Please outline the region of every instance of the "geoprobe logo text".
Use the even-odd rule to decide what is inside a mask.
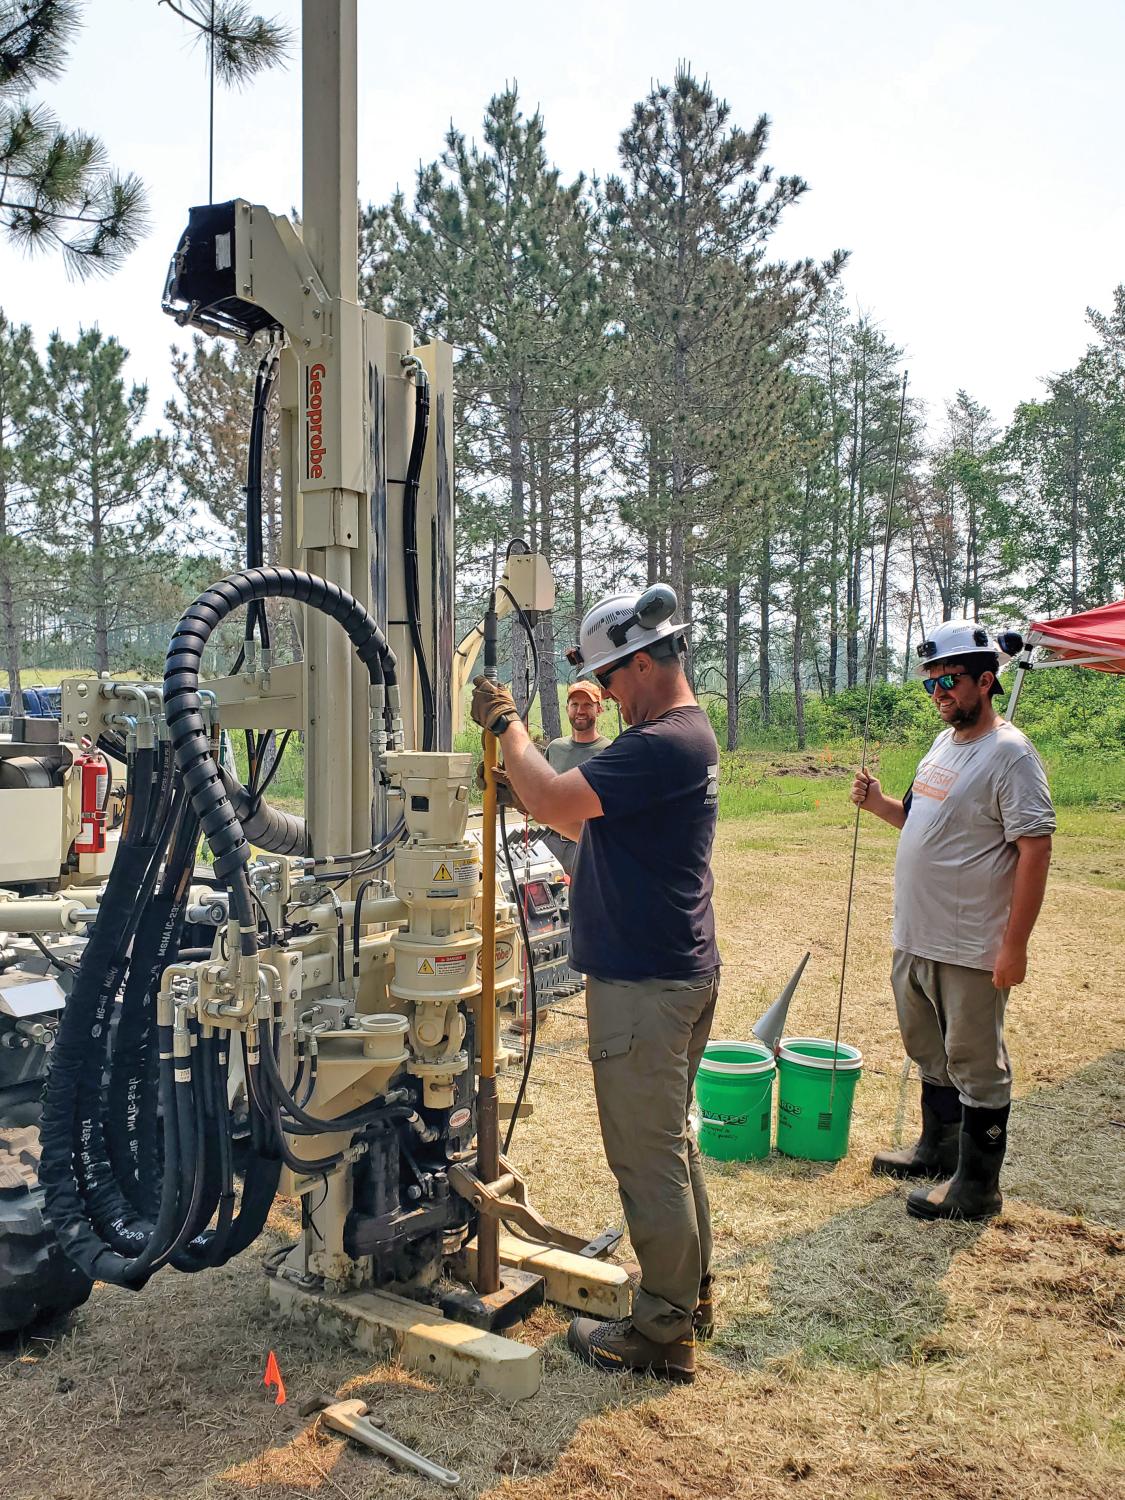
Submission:
[[[307,475],[309,479],[322,479],[325,456],[322,419],[323,397],[323,383],[326,371],[322,363],[316,363],[308,368],[306,376],[306,423]]]

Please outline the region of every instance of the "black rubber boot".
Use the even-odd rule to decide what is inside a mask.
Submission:
[[[701,1279],[697,1306],[692,1317],[692,1326],[696,1339],[707,1340],[713,1337],[715,1328],[715,1317],[713,1287],[714,1279],[712,1275],[708,1274]]]
[[[693,1330],[671,1343],[659,1343],[649,1339],[637,1330],[630,1319],[607,1322],[585,1317],[572,1319],[567,1336],[568,1347],[583,1361],[600,1369],[613,1373],[631,1372],[648,1374],[679,1383],[693,1383],[695,1376],[695,1339]]]
[[[902,1179],[925,1178],[943,1179],[955,1173],[959,1156],[959,1138],[961,1122],[961,1106],[957,1089],[951,1086],[941,1086],[922,1080],[922,1130],[920,1138],[914,1145],[898,1150],[881,1151],[873,1157],[872,1170],[873,1175],[886,1175]]]
[[[1002,1196],[999,1189],[1000,1172],[1006,1150],[1007,1128],[1010,1106],[997,1109],[964,1106],[960,1138],[960,1153],[957,1169],[952,1179],[928,1190],[920,1188],[909,1195],[907,1209],[912,1216],[928,1220],[945,1219],[980,1221],[995,1217],[1002,1209]]]

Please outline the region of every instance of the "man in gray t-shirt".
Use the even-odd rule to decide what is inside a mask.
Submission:
[[[948,1178],[935,1187],[911,1192],[907,1209],[914,1217],[984,1219],[1000,1212],[999,1174],[1005,1151],[1012,1078],[1002,1022],[1010,988],[1025,979],[1028,941],[1045,892],[1055,818],[1043,766],[1028,738],[996,713],[991,699],[998,691],[999,649],[983,627],[972,621],[944,622],[920,648],[923,681],[946,725],[918,767],[911,787],[902,801],[885,796],[876,778],[861,770],[851,792],[855,803],[902,831],[895,866],[892,981],[903,1044],[922,1075],[922,1136],[913,1147],[876,1154],[873,1172],[903,1178]]]
[[[572,733],[550,741],[544,754],[551,767],[560,774],[577,767],[608,746],[610,741],[598,733],[597,720],[602,704],[602,694],[598,684],[580,679],[570,685],[566,703],[566,710]],[[543,837],[568,875],[572,875],[577,846],[575,842],[552,830]]]

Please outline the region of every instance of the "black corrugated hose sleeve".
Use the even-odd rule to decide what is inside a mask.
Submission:
[[[153,1234],[137,1259],[115,1252],[89,1222],[92,1209],[83,1200],[76,1175],[75,1145],[84,1080],[99,1094],[107,1040],[104,1020],[117,993],[122,972],[123,954],[132,931],[136,893],[144,886],[153,850],[135,843],[147,811],[132,800],[131,837],[123,836],[109,876],[98,919],[92,927],[56,1037],[41,1124],[41,1177],[47,1208],[61,1247],[90,1277],[125,1285],[146,1275],[146,1249],[159,1249]],[[149,752],[138,752],[143,758],[136,784],[151,785]],[[167,1191],[162,1199],[162,1219],[166,1230],[173,1227],[175,1199],[169,1208]],[[166,1166],[175,1160],[175,1146],[165,1145]]]
[[[158,1072],[155,1053],[155,997],[165,968],[177,958],[199,836],[198,820],[182,795],[176,802],[175,831],[158,889],[145,909],[135,937],[112,1050],[105,1130],[110,1159],[119,1187],[137,1211],[150,1216],[156,1213],[161,1173],[157,1108]]]
[[[220,775],[224,789],[248,842],[269,853],[285,855],[296,854],[304,856],[308,851],[305,817],[288,813],[273,807],[260,796],[252,796],[246,788],[224,768],[220,767]]]
[[[133,908],[116,971],[109,971],[101,988],[91,1030],[93,1057],[101,1065],[88,1067],[80,1083],[74,1146],[82,1195],[91,1224],[112,1248],[131,1256],[142,1250],[152,1229],[151,1223],[137,1214],[127,1194],[117,1180],[113,1164],[114,1150],[119,1157],[127,1143],[120,1141],[111,1147],[108,1125],[108,1103],[102,1080],[113,1050],[114,1016],[117,995],[130,967],[127,945],[132,941],[135,952],[136,930],[148,910],[180,799],[170,799],[167,795],[171,787],[170,756],[162,749],[158,756],[154,780],[154,799],[150,802],[144,833],[148,863],[139,886],[129,893]]]
[[[165,713],[179,770],[214,855],[216,875],[231,884],[232,899],[250,916],[250,901],[242,871],[250,856],[249,847],[212,756],[198,692],[199,674],[203,653],[214,629],[233,611],[256,600],[274,597],[292,599],[329,615],[344,627],[375,685],[394,682],[395,658],[376,622],[358,601],[337,586],[300,570],[266,567],[228,576],[200,595],[186,611],[173,634],[166,660],[164,682]]]

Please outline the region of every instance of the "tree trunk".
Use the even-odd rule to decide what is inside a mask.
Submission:
[[[506,438],[508,454],[511,535],[515,537],[524,534],[526,520],[526,498],[525,437],[522,406],[522,391],[517,375],[510,376],[506,414]],[[527,649],[520,630],[512,632],[511,658],[512,682],[518,694],[524,690],[527,679]]]
[[[771,722],[770,677],[770,599],[772,584],[772,557],[771,552],[772,508],[768,498],[763,501],[762,514],[762,534],[758,581],[759,603],[759,683],[761,724],[763,729],[769,728]]]
[[[741,563],[732,547],[727,554],[725,630],[726,716],[726,747],[728,751],[737,750],[739,742],[739,686],[741,619]]]
[[[8,678],[10,698],[9,713],[14,717],[22,713],[22,701],[20,687],[20,635],[10,554],[7,549],[8,529],[7,494],[3,467],[0,463],[0,626],[4,664]]]
[[[1070,613],[1077,613],[1081,607],[1079,601],[1079,539],[1080,439],[1079,435],[1080,417],[1076,408],[1072,425],[1073,437],[1070,488]]]
[[[104,542],[100,497],[96,479],[92,481],[91,542],[90,575],[93,599],[94,637],[94,668],[98,673],[109,672],[108,623],[108,601],[106,593]]]
[[[561,731],[555,653],[554,613],[548,610],[540,619],[535,627],[539,664],[539,693],[544,733],[551,739],[558,737]],[[553,551],[553,504],[550,444],[550,432],[543,433],[537,465],[540,527],[540,550],[550,563]]]
[[[583,534],[584,530],[583,501],[581,429],[582,417],[581,409],[576,405],[573,416],[571,462],[572,476],[572,506],[571,511],[574,578],[573,589],[574,595],[575,631],[574,638],[577,642],[581,621],[586,611],[584,591],[583,554]]]
[[[912,632],[916,603],[920,612],[920,600],[918,592],[918,563],[913,534],[911,533],[910,542],[912,573],[911,589],[908,607],[903,656],[902,681],[904,685],[910,677]]]
[[[794,617],[792,651],[792,672],[794,691],[795,714],[798,750],[804,750],[806,745],[805,709],[802,673],[802,654],[805,629],[805,579],[808,549],[808,522],[811,488],[811,477],[806,469],[804,500],[801,513],[793,604]]]
[[[829,649],[827,675],[827,696],[834,696],[838,686],[839,624],[839,552],[840,530],[839,490],[838,486],[832,508],[830,563],[830,602]]]

